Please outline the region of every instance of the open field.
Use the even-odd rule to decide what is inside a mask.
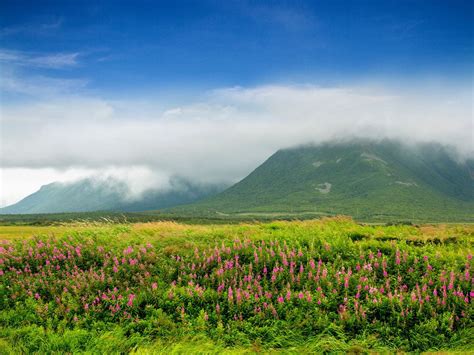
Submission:
[[[140,353],[179,352],[251,352],[378,351],[390,350],[413,351],[443,350],[474,351],[474,273],[472,258],[474,246],[474,226],[457,224],[410,226],[361,225],[345,218],[306,221],[195,225],[161,222],[126,224],[102,223],[80,223],[45,226],[0,226],[0,353],[39,352],[135,352]]]

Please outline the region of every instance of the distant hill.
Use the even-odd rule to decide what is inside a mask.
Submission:
[[[451,150],[438,144],[424,144],[411,146],[392,141],[354,141],[350,142],[306,146],[278,151],[243,180],[219,194],[191,205],[173,209],[178,213],[203,213],[225,215],[285,215],[308,213],[316,215],[346,214],[363,219],[382,220],[399,219],[445,221],[474,221],[474,161],[458,161]]]
[[[176,177],[171,180],[171,187],[165,190],[148,190],[139,196],[131,198],[126,183],[110,178],[104,180],[86,179],[70,183],[63,183],[57,182],[42,186],[38,191],[30,195],[13,205],[0,209],[0,214],[20,214],[74,212],[101,211],[140,211],[160,209],[194,202],[200,199],[222,191],[225,186],[215,185],[204,185],[194,184],[184,179]]]

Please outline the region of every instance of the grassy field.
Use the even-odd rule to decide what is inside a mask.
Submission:
[[[321,351],[474,351],[474,272],[472,264],[474,225],[360,225],[344,217],[323,220],[206,225],[159,222],[126,224],[104,223],[72,223],[54,226],[0,226],[0,353],[98,352],[103,353],[135,352],[140,353],[203,353],[282,352],[303,353]]]

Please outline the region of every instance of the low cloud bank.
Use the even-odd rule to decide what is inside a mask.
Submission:
[[[16,170],[40,171],[50,169],[50,178],[60,178],[67,170],[71,176],[111,176],[120,178],[128,183],[134,195],[154,186],[167,186],[170,176],[177,175],[197,182],[210,183],[233,182],[243,177],[278,149],[305,143],[318,143],[349,138],[398,139],[410,143],[434,141],[453,146],[463,158],[474,156],[473,137],[472,98],[470,90],[446,90],[443,94],[418,90],[392,90],[373,86],[328,88],[312,86],[291,86],[275,85],[250,88],[227,88],[208,92],[192,102],[169,107],[155,97],[147,100],[113,101],[88,97],[56,97],[30,103],[4,105],[2,115],[2,149],[1,164],[4,177],[3,188],[6,192],[21,189],[13,177]]]

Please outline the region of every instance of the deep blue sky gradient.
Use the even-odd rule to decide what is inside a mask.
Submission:
[[[52,77],[71,78],[88,78],[90,89],[106,93],[136,93],[153,90],[257,85],[272,82],[304,82],[324,84],[366,77],[419,78],[434,76],[456,80],[472,80],[473,46],[473,2],[458,0],[288,1],[40,1],[0,0],[0,40],[2,49],[26,52],[36,55],[79,52],[78,65],[60,69],[22,68],[23,72]]]

